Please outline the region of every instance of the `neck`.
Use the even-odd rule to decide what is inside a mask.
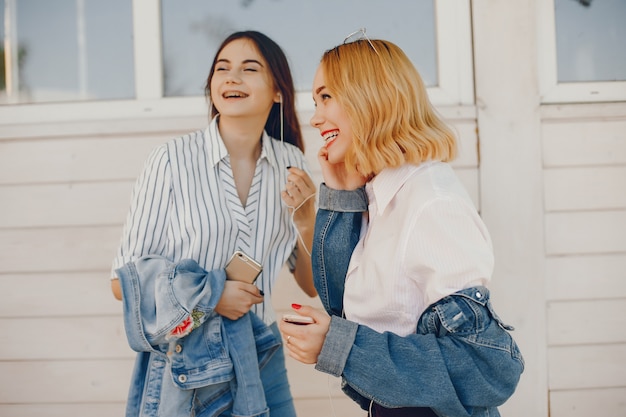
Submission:
[[[256,160],[260,154],[261,150],[261,139],[264,128],[265,120],[252,120],[249,118],[232,118],[220,116],[218,123],[218,127],[220,134],[231,157],[231,158],[252,158]]]

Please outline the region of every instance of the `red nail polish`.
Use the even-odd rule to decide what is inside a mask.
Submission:
[[[291,305],[293,309],[298,310],[302,307],[300,304],[292,303]]]

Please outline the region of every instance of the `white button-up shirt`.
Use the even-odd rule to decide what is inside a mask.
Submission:
[[[448,163],[428,162],[417,166],[407,164],[395,169],[385,169],[366,185],[369,202],[369,221],[364,221],[360,240],[352,256],[346,280],[344,299],[344,311],[347,319],[366,325],[380,332],[389,331],[403,336],[415,332],[419,317],[429,305],[461,289],[476,285],[485,285],[492,275],[494,263],[493,249],[489,233],[465,189]]]

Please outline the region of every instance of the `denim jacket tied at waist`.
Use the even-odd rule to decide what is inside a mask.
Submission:
[[[221,296],[226,278],[224,270],[205,271],[194,260],[183,260],[175,264],[160,256],[149,255],[128,263],[118,270],[123,296],[125,330],[130,347],[139,353],[133,375],[126,415],[139,416],[160,416],[166,408],[171,416],[190,416],[195,389],[214,390],[213,401],[202,414],[212,417],[232,405],[233,414],[243,416],[269,416],[260,379],[259,370],[280,346],[270,328],[256,314],[248,313],[238,320],[233,321],[219,315],[214,310]],[[193,332],[178,337],[175,330],[185,321],[193,321]],[[224,390],[225,382],[231,389]],[[201,397],[207,398],[206,391]]]

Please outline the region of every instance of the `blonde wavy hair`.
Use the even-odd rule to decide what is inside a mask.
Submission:
[[[364,176],[376,175],[385,168],[397,167],[405,163],[418,164],[428,160],[451,161],[456,157],[457,147],[455,135],[450,127],[443,122],[430,102],[421,76],[403,51],[390,41],[361,39],[353,42],[343,44],[325,52],[321,60],[321,66],[324,72],[326,87],[346,112],[351,122],[354,137],[352,147],[346,156],[346,167],[357,171]]]

